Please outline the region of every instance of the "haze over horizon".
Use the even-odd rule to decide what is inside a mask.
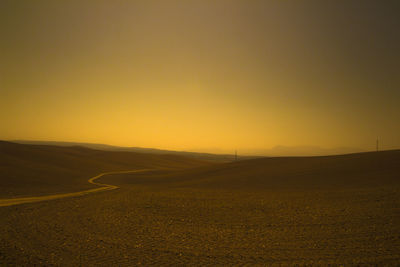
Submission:
[[[112,144],[67,141],[49,140],[4,140],[2,141],[24,144],[42,145],[63,146],[81,146],[95,149],[113,151],[125,151],[142,152],[153,153],[157,151],[157,153],[162,152],[182,152],[207,153],[225,155],[254,156],[320,156],[335,155],[368,152],[370,151],[354,147],[331,147],[305,146],[286,146],[278,145],[270,148],[258,149],[254,148],[252,149],[234,150],[215,148],[206,148],[208,147],[199,148],[193,147],[185,150],[167,149],[162,149],[155,147],[125,146],[120,146]]]
[[[228,151],[263,150],[280,145],[292,147],[313,146],[326,148],[347,147],[369,151],[375,149],[375,140],[379,136],[381,149],[400,149],[400,77],[398,65],[400,61],[399,1],[239,1],[79,1],[4,1],[0,2],[0,122],[0,140],[46,140],[101,143],[122,146],[210,152]]]

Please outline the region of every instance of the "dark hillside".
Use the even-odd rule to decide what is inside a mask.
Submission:
[[[173,169],[188,168],[207,165],[208,163],[204,161],[188,158],[177,155],[159,155],[129,152],[122,152],[103,151],[80,147],[62,147],[43,145],[24,145],[0,141],[0,186],[2,190],[0,194],[3,196],[14,196],[43,194],[58,192],[68,192],[72,190],[86,189],[92,186],[86,182],[90,177],[99,173],[107,171],[132,170],[136,169],[163,168]]]
[[[391,185],[396,185],[400,183],[400,150],[363,153],[334,156],[312,157],[287,157],[263,158],[201,167],[168,174],[160,173],[160,175],[139,174],[134,177],[130,175],[120,175],[124,178],[124,183],[158,183],[181,187],[197,187],[227,189],[272,189],[277,188],[298,189],[308,189],[328,187],[377,187]]]

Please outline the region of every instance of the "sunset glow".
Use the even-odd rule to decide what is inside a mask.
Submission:
[[[236,1],[83,1],[23,1],[0,1],[0,16],[2,37],[0,43],[0,139],[7,140],[21,139],[90,142],[126,146],[153,147],[167,149],[218,152],[232,152],[236,149],[249,153],[279,145],[293,146],[352,147],[364,150],[373,150],[378,136],[384,149],[400,148],[400,78],[398,64],[400,57],[398,1],[387,1],[385,5],[378,5],[378,1],[367,1],[361,6],[353,1]]]

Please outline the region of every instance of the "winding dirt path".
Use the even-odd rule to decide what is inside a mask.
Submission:
[[[113,190],[119,188],[118,186],[99,183],[95,182],[95,180],[103,176],[107,175],[116,174],[131,173],[149,171],[149,169],[141,169],[143,170],[120,171],[112,172],[108,172],[102,173],[96,176],[89,179],[88,182],[101,187],[78,192],[68,193],[49,195],[34,197],[16,198],[4,199],[0,199],[0,207],[5,206],[9,206],[27,203],[37,202],[57,199],[70,197],[81,196],[88,194],[104,191]]]

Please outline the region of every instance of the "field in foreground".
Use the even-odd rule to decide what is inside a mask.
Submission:
[[[176,266],[221,265],[246,264],[253,266],[333,265],[396,266],[400,263],[400,214],[399,151],[380,152],[330,157],[261,159],[175,171],[157,171],[139,174],[114,175],[102,178],[101,182],[119,185],[120,189],[86,196],[0,208],[0,262],[4,265],[106,266],[165,265]]]

